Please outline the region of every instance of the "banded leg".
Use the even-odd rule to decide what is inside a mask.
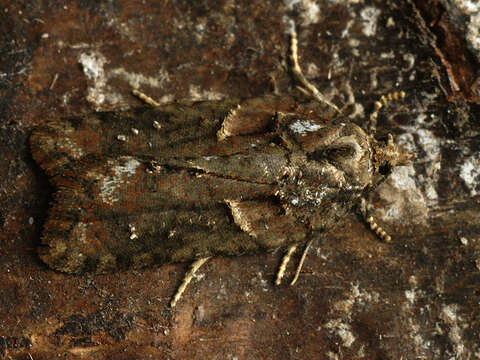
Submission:
[[[334,109],[338,112],[341,112],[337,106],[331,102],[311,83],[307,80],[303,73],[299,64],[298,57],[298,42],[296,30],[294,24],[290,33],[291,38],[290,55],[290,60],[292,67],[292,71],[297,81],[303,86],[297,86],[298,90],[322,103],[326,104]]]
[[[135,89],[133,90],[132,91],[133,96],[134,95],[146,103],[154,107],[158,107],[162,105],[161,104],[157,102],[152,98],[145,94]]]
[[[372,216],[368,216],[370,217],[366,218],[366,221],[369,225],[371,230],[374,231],[379,238],[386,242],[390,242],[391,240],[391,236],[386,233],[383,229],[383,228],[378,225]]]
[[[291,257],[296,250],[298,245],[291,245],[284,256],[281,264],[277,273],[277,277],[275,283],[276,285],[280,285],[281,281],[284,276],[286,268],[289,262]],[[294,277],[290,284],[292,286],[295,284],[299,277],[302,268],[310,247],[313,241],[314,240],[310,240],[305,247],[298,265],[297,266],[296,272]]]
[[[375,130],[377,121],[378,115],[381,109],[389,103],[394,100],[401,100],[405,98],[407,94],[403,91],[398,91],[400,92],[393,92],[389,93],[386,95],[382,95],[379,100],[375,101],[374,105],[374,109],[370,115],[369,119],[370,123],[371,130]]]
[[[372,231],[382,240],[386,242],[390,242],[391,240],[391,236],[387,234],[387,233],[383,228],[379,226],[373,217],[373,216],[369,215],[367,211],[367,202],[365,198],[361,198],[361,202],[359,205],[359,209],[360,213],[365,221],[369,226]]]
[[[194,275],[198,269],[211,257],[205,257],[207,258],[202,258],[197,260],[193,262],[190,269],[186,274],[183,281],[170,303],[170,308],[174,308],[184,292],[186,288],[193,278]]]
[[[277,273],[277,275],[275,283],[276,285],[280,285],[285,273],[286,267],[293,253],[296,251],[297,247],[296,245],[291,245],[288,250],[286,254],[284,256],[282,260],[282,262]]]
[[[290,284],[291,286],[295,285],[296,281],[297,281],[299,276],[305,260],[309,250],[313,241],[314,240],[309,240],[302,254],[302,256],[296,270],[295,276],[294,277]]]

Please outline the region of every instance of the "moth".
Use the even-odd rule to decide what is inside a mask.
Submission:
[[[56,270],[74,274],[89,272],[102,273],[174,262],[198,261],[213,256],[232,256],[282,247],[291,249],[333,228],[361,197],[385,179],[395,166],[408,163],[413,156],[395,144],[391,137],[385,141],[378,140],[342,115],[330,103],[291,96],[266,96],[258,98],[162,105],[154,108],[140,108],[122,112],[102,112],[46,122],[35,130],[30,139],[33,158],[48,175],[56,190],[44,229],[39,254],[43,261]],[[310,84],[303,79],[304,89]]]

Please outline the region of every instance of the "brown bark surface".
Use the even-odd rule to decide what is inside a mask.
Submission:
[[[256,1],[219,1],[93,2],[15,2],[0,0],[0,175],[0,356],[13,359],[49,359],[59,356],[64,358],[115,359],[224,359],[474,359],[479,357],[480,249],[480,138],[477,43],[474,27],[480,11],[459,1],[427,1],[315,0],[274,2]],[[99,276],[73,276],[52,271],[40,261],[36,252],[52,191],[46,177],[32,159],[27,141],[32,128],[50,119],[102,110],[118,110],[142,104],[129,93],[135,87],[162,102],[249,97],[275,93],[290,94],[295,85],[288,70],[288,29],[292,20],[296,23],[299,41],[300,61],[306,75],[335,105],[348,107],[350,120],[367,128],[375,124],[378,136],[390,134],[418,154],[414,166],[398,168],[367,201],[368,209],[393,238],[390,244],[380,242],[355,212],[343,220],[339,230],[315,241],[296,286],[272,284],[282,255],[281,251],[233,258],[215,258],[203,267],[173,312],[166,307],[189,265],[185,263]],[[374,102],[383,94],[401,90],[407,93],[406,99],[383,108],[376,124],[366,122]],[[298,255],[286,270],[291,277]]]

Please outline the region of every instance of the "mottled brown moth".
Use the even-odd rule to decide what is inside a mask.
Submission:
[[[386,141],[379,141],[343,116],[338,110],[313,91],[301,73],[296,57],[296,41],[294,37],[292,48],[294,71],[307,92],[318,100],[272,96],[242,100],[234,99],[165,105],[122,112],[105,112],[47,122],[35,130],[31,137],[31,146],[34,159],[47,173],[56,189],[39,250],[40,257],[53,269],[76,274],[87,272],[100,273],[123,269],[197,260],[220,255],[230,256],[282,247],[293,249],[333,227],[365,193],[381,182],[396,165],[407,163],[411,156],[396,145],[391,137]],[[286,267],[283,263],[279,273],[279,279]]]

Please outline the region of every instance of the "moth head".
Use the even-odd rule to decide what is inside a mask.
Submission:
[[[394,143],[392,134],[388,134],[387,142],[384,142],[375,140],[372,135],[374,157],[375,171],[383,175],[388,175],[395,166],[404,165],[411,165],[413,160],[416,158],[416,154],[407,150],[403,147]]]

